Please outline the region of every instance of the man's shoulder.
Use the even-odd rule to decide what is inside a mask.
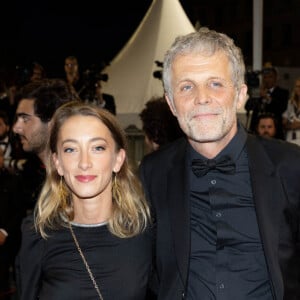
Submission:
[[[256,136],[250,135],[257,145],[261,145],[266,153],[270,157],[273,162],[287,162],[289,163],[294,161],[295,164],[300,164],[300,147],[296,144],[291,143],[283,140],[272,138],[267,138]]]
[[[161,147],[157,150],[150,153],[146,155],[145,156],[142,161],[142,164],[157,164],[161,166],[161,162],[162,163],[169,161],[173,161],[174,157],[177,155],[184,155],[187,143],[186,138],[182,137]]]
[[[102,96],[105,101],[114,101],[114,99],[113,95],[104,93],[102,93]]]

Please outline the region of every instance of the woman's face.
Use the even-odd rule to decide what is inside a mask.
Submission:
[[[125,159],[125,149],[117,151],[115,142],[108,128],[98,119],[92,116],[72,116],[64,123],[60,130],[57,143],[57,152],[52,155],[59,175],[64,177],[65,181],[73,195],[73,200],[80,199],[87,199],[98,198],[111,199],[111,192],[112,174],[119,171]]]

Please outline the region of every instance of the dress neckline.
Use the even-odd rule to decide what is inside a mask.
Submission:
[[[100,223],[92,224],[85,224],[74,222],[73,221],[69,223],[73,226],[80,227],[89,227],[87,228],[95,227],[99,227],[104,226],[108,224],[108,222],[106,221]]]

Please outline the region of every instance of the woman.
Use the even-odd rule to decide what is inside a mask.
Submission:
[[[286,136],[286,140],[293,143],[300,145],[300,77],[296,79],[293,91],[286,110],[283,114],[283,125],[285,130]]]
[[[126,141],[123,131],[112,114],[100,108],[80,103],[69,103],[58,109],[54,116],[49,138],[47,170],[47,177],[37,204],[33,220],[27,219],[22,226],[23,238],[17,262],[19,270],[19,284],[22,300],[41,299],[63,299],[129,299],[145,299],[147,285],[151,262],[151,238],[149,228],[149,209],[144,199],[139,182],[129,167],[126,155]]]

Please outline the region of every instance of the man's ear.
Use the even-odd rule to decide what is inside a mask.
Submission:
[[[246,84],[242,84],[238,93],[238,97],[236,105],[237,106],[236,109],[238,110],[244,107],[246,102],[248,98],[248,94],[247,93],[248,89]]]
[[[171,111],[176,118],[177,116],[177,112],[173,102],[171,99],[170,100],[168,96],[165,92],[165,98],[169,106]]]

